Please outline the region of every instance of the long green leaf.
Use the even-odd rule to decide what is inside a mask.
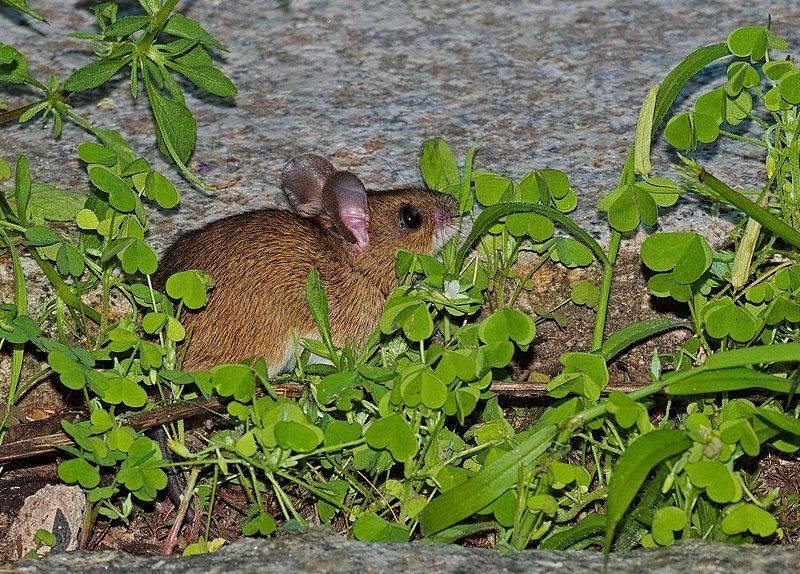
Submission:
[[[90,63],[72,73],[67,79],[64,84],[64,89],[70,92],[81,92],[98,87],[107,81],[132,59],[132,55],[126,55],[125,57],[117,59],[104,58]]]
[[[494,205],[485,209],[474,222],[472,230],[462,246],[456,256],[456,268],[460,269],[473,243],[490,227],[503,217],[517,213],[536,213],[547,217],[560,224],[592,250],[596,258],[603,263],[607,264],[607,258],[602,248],[595,239],[564,214],[557,210],[541,204],[529,202],[508,202]]]
[[[514,485],[517,480],[519,466],[529,464],[548,450],[557,432],[556,425],[548,425],[480,471],[477,475],[445,492],[430,502],[419,515],[419,522],[423,536],[428,536],[441,531],[471,516],[479,510],[492,502]]]
[[[791,385],[791,380],[785,378],[772,375],[744,367],[716,370],[695,369],[695,372],[682,380],[670,385],[667,377],[663,378],[666,384],[665,391],[672,395],[690,395],[756,389],[762,389],[780,393],[789,393]]]
[[[559,550],[574,549],[575,546],[581,544],[583,546],[602,535],[606,527],[606,516],[598,514],[589,514],[578,522],[575,526],[569,528],[563,531],[558,532],[544,539],[539,546],[539,550],[550,549]]]
[[[795,247],[800,248],[800,232],[788,225],[768,211],[738,192],[732,189],[724,183],[703,170],[699,173],[699,179],[712,190],[724,201],[732,205],[759,223],[765,228],[777,235]]]
[[[715,353],[706,360],[705,367],[712,369],[719,369],[746,366],[757,364],[767,364],[779,362],[800,361],[800,343],[778,343],[769,345],[738,349]]]
[[[436,544],[451,544],[463,539],[466,539],[479,533],[498,530],[498,524],[495,522],[482,522],[478,523],[467,524],[454,526],[421,541],[425,543]]]
[[[0,0],[1,1],[6,4],[40,21],[46,21],[46,19],[40,14],[29,8],[25,0]]]
[[[645,480],[652,470],[663,461],[684,451],[692,445],[692,441],[682,431],[669,429],[662,429],[645,434],[636,439],[618,459],[609,482],[609,491],[606,506],[606,531],[604,547],[604,554],[608,555],[616,529]]]
[[[672,106],[678,95],[687,82],[710,64],[721,58],[732,55],[726,43],[717,43],[698,49],[689,55],[665,77],[659,90],[654,112],[653,135],[655,134]]]
[[[0,228],[0,233],[11,255],[14,280],[15,303],[18,315],[25,315],[27,312],[27,297],[24,274],[19,256],[15,247],[10,240],[5,231]],[[5,428],[5,423],[17,398],[17,393],[19,382],[22,372],[24,356],[24,344],[14,344],[12,347],[12,366],[11,379],[9,383],[7,408],[3,416],[1,428]]]
[[[205,91],[221,97],[232,97],[238,94],[237,90],[231,81],[218,69],[213,66],[212,59],[204,49],[198,45],[191,50],[171,60],[166,58],[165,64],[174,69]]]
[[[769,425],[788,433],[800,436],[800,420],[785,414],[775,411],[767,409],[762,407],[756,410],[756,415]]]
[[[58,273],[50,263],[41,257],[35,247],[29,247],[29,253],[37,263],[55,289],[59,298],[69,306],[84,314],[96,323],[100,324],[102,319],[101,315],[94,309],[83,302],[80,297],[71,291],[69,286],[64,282]]]
[[[667,465],[661,465],[645,482],[644,487],[640,487],[635,505],[617,527],[613,550],[620,552],[629,551],[640,545],[641,538],[648,531],[636,517],[643,515],[638,512],[641,508],[642,513],[647,513],[660,506],[662,501],[669,495],[662,492],[664,482],[671,470]]]
[[[196,145],[196,122],[191,112],[182,101],[176,98],[163,96],[148,80],[147,90],[156,124],[164,145],[172,158],[182,166],[186,164]]]
[[[427,186],[432,190],[442,191],[449,186],[459,184],[460,180],[458,167],[452,151],[446,141],[442,138],[433,138],[425,141],[420,148],[420,171]]]
[[[314,319],[319,329],[323,342],[332,356],[335,356],[335,348],[332,341],[329,317],[329,309],[326,294],[316,267],[312,267],[309,273],[306,284],[306,296],[308,305]]]
[[[649,339],[662,333],[681,328],[693,330],[693,325],[690,321],[666,317],[640,321],[626,326],[609,336],[603,344],[600,350],[601,354],[608,362],[621,352],[635,344]]]

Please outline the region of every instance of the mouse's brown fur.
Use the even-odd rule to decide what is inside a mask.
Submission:
[[[180,270],[199,269],[210,274],[216,282],[206,307],[198,311],[184,311],[180,320],[194,331],[182,367],[187,370],[207,369],[219,363],[240,361],[251,356],[264,356],[272,375],[286,371],[294,362],[294,339],[319,335],[306,301],[305,286],[311,268],[316,267],[327,294],[332,337],[339,346],[351,339],[362,343],[377,325],[386,299],[395,285],[395,252],[400,248],[420,253],[434,253],[459,230],[458,207],[454,197],[417,188],[368,193],[359,179],[350,172],[337,171],[325,157],[307,153],[289,160],[282,174],[282,186],[297,213],[274,210],[255,211],[222,219],[182,237],[166,251],[155,277],[155,287],[163,292],[168,278]],[[183,488],[173,468],[168,466],[169,497],[178,506]],[[170,459],[165,431],[155,431],[164,457]],[[186,512],[189,522],[194,511]]]
[[[332,335],[335,343],[341,345],[348,340],[363,342],[377,325],[385,300],[397,283],[394,268],[396,250],[401,248],[420,253],[434,253],[456,232],[458,224],[456,203],[453,197],[418,188],[367,193],[369,209],[369,245],[360,253],[338,233],[331,218],[324,212],[314,217],[303,217],[286,211],[264,210],[237,215],[214,222],[179,239],[165,254],[157,277],[157,284],[163,285],[169,275],[182,270],[200,269],[210,274],[215,282],[207,307],[197,312],[186,312],[182,318],[186,327],[195,327],[184,365],[185,370],[208,368],[218,363],[238,361],[254,355],[265,357],[272,373],[284,371],[294,360],[292,328],[298,338],[315,336],[318,332],[306,302],[305,284],[312,266],[317,269],[328,297]],[[406,205],[414,205],[424,217],[419,229],[408,230],[399,225],[399,210]]]

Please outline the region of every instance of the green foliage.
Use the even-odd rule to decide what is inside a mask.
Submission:
[[[790,393],[796,358],[794,343],[747,347],[727,352],[725,348],[794,340],[796,314],[792,262],[759,268],[769,259],[768,250],[751,256],[755,273],[740,294],[730,292],[729,277],[733,255],[713,251],[704,239],[692,233],[653,234],[642,244],[642,261],[656,273],[649,282],[653,293],[689,303],[696,335],[675,358],[680,370],[662,375],[660,362],[654,362],[655,383],[627,395],[615,391],[605,400],[598,395],[604,383],[604,362],[599,355],[576,353],[561,356],[565,369],[547,385],[552,396],[577,397],[548,408],[531,431],[537,440],[513,450],[516,462],[528,455],[528,466],[517,466],[520,473],[557,452],[555,437],[574,437],[574,428],[588,424],[587,433],[615,422],[617,430],[597,436],[603,452],[617,444],[624,452],[614,461],[605,501],[605,523],[580,521],[573,526],[549,524],[554,533],[542,541],[542,547],[576,547],[605,530],[605,549],[637,532],[643,545],[670,544],[678,538],[699,537],[741,541],[782,535],[771,512],[775,493],[760,497],[750,491],[750,478],[736,467],[739,458],[757,456],[767,443],[775,448],[796,448],[797,419],[767,405],[759,407],[740,399],[716,405],[712,394],[761,388],[773,393]],[[664,132],[668,140],[685,149],[717,139],[722,121],[736,125],[750,116],[751,90],[761,83],[752,64],[763,58],[767,45],[782,44],[764,28],[732,35],[730,51],[753,58],[751,63],[734,63],[729,67],[726,86],[699,101],[694,115],[675,116]],[[632,152],[623,175],[623,184],[600,203],[616,233],[633,230],[641,223],[656,225],[658,208],[673,204],[686,185],[651,176],[649,162]],[[476,510],[481,501],[506,504],[513,479],[492,473],[493,464],[432,501],[421,514],[422,534],[444,531]],[[727,50],[714,45],[690,57],[663,82],[654,105],[651,93],[640,117],[643,132],[654,133],[683,83]],[[690,405],[677,429],[652,427],[640,399],[663,387],[674,397],[698,395],[709,398]],[[689,187],[727,200],[794,247],[795,240],[788,216],[776,217],[759,206],[731,198],[730,190],[694,167],[706,184]],[[798,165],[797,150],[787,150],[794,142],[780,129],[767,131],[769,184],[790,193],[793,189],[792,166]],[[628,326],[598,348],[609,359],[627,344],[678,324],[659,325],[659,320]],[[514,527],[511,542],[536,540],[537,530],[523,528],[526,522],[518,512],[510,523],[495,515],[502,525]],[[496,178],[486,181],[485,196],[493,199],[509,193],[510,184]],[[777,79],[789,80],[785,93],[792,94],[792,66],[766,67]],[[658,475],[661,496],[648,495],[647,479]],[[516,488],[536,488],[536,478],[521,474]],[[690,368],[701,345],[708,357],[704,366]],[[754,242],[772,250],[775,238]],[[647,137],[637,138],[637,145],[650,145]],[[558,436],[548,425],[561,422]],[[753,504],[740,502],[746,491]],[[643,506],[631,508],[638,495]],[[791,115],[784,116],[788,135]],[[544,509],[545,505],[531,504],[528,509]],[[752,44],[743,48],[742,37]],[[638,168],[630,172],[636,157]]]
[[[610,546],[617,526],[624,516],[629,505],[638,492],[644,481],[655,466],[672,457],[686,450],[691,441],[679,430],[663,429],[643,435],[631,444],[617,462],[609,486],[606,516],[606,547]]]
[[[45,19],[42,15],[32,10],[27,4],[26,0],[2,0],[5,4],[22,12],[40,21],[44,21]]]
[[[677,201],[679,188],[672,182],[664,178],[653,177],[625,184],[603,198],[598,204],[598,208],[608,212],[609,224],[618,231],[627,232],[636,229],[640,223],[650,226],[656,226],[659,207],[669,207]]]
[[[769,61],[769,49],[785,46],[763,26],[733,31],[726,44],[699,49],[649,92],[639,116],[636,140],[618,186],[601,201],[613,233],[607,251],[567,216],[577,201],[566,174],[548,167],[529,171],[517,182],[502,175],[473,169],[474,145],[461,164],[444,139],[429,140],[420,147],[420,171],[429,187],[454,195],[472,228],[462,245],[446,245],[440,258],[400,251],[396,259],[397,288],[390,294],[377,330],[361,345],[334,346],[325,291],[315,269],[308,276],[305,295],[320,332],[319,340],[298,341],[296,371],[272,381],[262,358],[216,366],[205,372],[182,372],[180,345],[191,339],[181,322],[182,311],[203,309],[214,278],[194,269],[168,277],[161,294],[152,284],[159,258],[146,239],[149,208],[172,208],[181,201],[176,187],[114,132],[89,127],[96,139],[77,148],[94,189],[88,198],[36,182],[24,155],[17,158],[13,189],[0,197],[0,245],[11,254],[15,301],[0,305],[0,348],[12,355],[12,382],[6,404],[13,405],[36,380],[22,381],[21,366],[26,352],[42,352],[55,381],[86,398],[88,420],[62,422],[72,441],[58,470],[61,479],[86,489],[92,518],[128,521],[136,504],[156,500],[167,481],[160,447],[128,426],[120,415],[153,408],[153,396],[192,398],[215,393],[231,426],[208,437],[200,448],[188,449],[179,424],[170,443],[175,453],[198,472],[204,501],[218,482],[236,482],[249,498],[242,534],[263,536],[303,527],[315,507],[314,522],[349,524],[354,538],[367,541],[453,541],[492,529],[501,547],[583,548],[668,545],[691,537],[741,542],[785,537],[775,517],[778,493],[764,490],[742,462],[774,450],[793,453],[800,447],[798,414],[781,406],[797,380],[800,274],[794,193],[800,162],[795,134],[800,77],[791,60]],[[174,12],[175,1],[157,8],[142,2],[145,13],[119,17],[113,2],[95,8],[100,32],[76,36],[96,42],[99,58],[73,73],[63,86],[39,84],[29,73],[22,53],[0,44],[0,80],[45,91],[45,97],[19,116],[25,121],[38,114],[75,119],[65,92],[91,90],[129,67],[134,96],[142,79],[154,115],[158,147],[183,168],[195,145],[196,128],[175,74],[216,96],[233,96],[236,90],[213,64],[208,51],[225,49],[198,22]],[[691,321],[659,318],[628,324],[606,338],[604,325],[622,233],[658,224],[659,209],[671,206],[686,192],[700,192],[733,205],[754,222],[730,252],[715,249],[695,233],[653,233],[640,247],[652,293],[687,305]],[[693,111],[675,114],[663,129],[666,140],[688,151],[731,134],[724,127],[754,120],[757,104],[770,112],[763,139],[755,142],[764,152],[768,179],[754,203],[686,159],[683,181],[653,175],[648,146],[684,84],[713,60],[731,54],[744,58],[730,63],[723,85],[697,98]],[[491,383],[511,380],[509,364],[534,352],[538,326],[548,320],[564,325],[558,308],[570,303],[598,310],[592,347],[563,353],[561,371],[546,380],[542,410],[529,428],[514,428]],[[689,328],[695,334],[673,355],[653,354],[650,380],[633,392],[608,391],[610,361],[631,346],[675,328]],[[514,307],[522,291],[535,289],[534,272],[543,266],[585,267],[596,263],[603,267],[603,284],[575,283],[566,299],[530,315]],[[40,317],[29,317],[20,252],[29,254],[53,285],[56,296]],[[274,385],[287,380],[305,385],[299,398],[281,397]],[[114,316],[109,312],[112,293],[124,297],[131,310]],[[200,541],[186,553],[214,551],[220,541]],[[82,300],[91,290],[101,293],[101,313]],[[666,404],[652,420],[649,409],[665,395]],[[72,234],[51,222],[74,223]],[[10,177],[8,165],[0,162],[0,177]]]
[[[169,0],[161,4],[140,2],[144,14],[118,17],[119,5],[110,1],[93,8],[100,33],[74,33],[74,37],[92,41],[97,59],[73,72],[62,84],[53,76],[48,86],[29,74],[25,56],[11,46],[0,44],[0,82],[26,85],[44,93],[39,101],[4,115],[0,122],[18,118],[22,124],[39,115],[52,120],[56,137],[60,134],[64,119],[71,119],[102,140],[102,132],[77,115],[66,101],[71,94],[96,89],[110,80],[123,68],[130,68],[131,95],[135,98],[139,95],[139,81],[143,81],[155,124],[155,136],[160,150],[197,184],[203,184],[186,166],[196,144],[197,128],[192,112],[187,106],[181,85],[175,76],[181,76],[205,92],[221,97],[232,97],[238,95],[235,86],[213,63],[209,50],[225,51],[226,47],[208,33],[197,21],[179,13],[173,13],[178,0]],[[99,168],[96,173],[89,172],[94,184],[111,195],[111,203],[123,212],[135,209],[135,201],[122,183]],[[159,175],[150,175],[147,195],[167,209],[177,204],[177,194],[166,179]],[[44,18],[29,9],[23,0],[3,0],[8,4],[38,19]],[[80,155],[87,163],[103,165],[102,157],[90,157],[95,151],[86,148]]]
[[[85,162],[93,190],[90,196],[36,182],[24,155],[17,159],[13,190],[0,201],[0,231],[6,247],[12,254],[16,301],[0,306],[0,348],[11,348],[14,365],[7,404],[13,405],[42,375],[23,381],[21,365],[27,349],[44,351],[54,380],[86,397],[90,420],[63,425],[78,447],[65,448],[71,457],[58,468],[64,482],[77,483],[88,490],[93,520],[98,516],[126,520],[133,510],[130,495],[141,501],[153,501],[166,484],[160,448],[150,439],[138,435],[119,420],[119,413],[151,408],[152,385],[175,381],[176,345],[186,337],[178,318],[182,306],[203,306],[207,285],[202,275],[177,280],[178,306],[151,288],[145,277],[155,272],[158,260],[155,250],[145,242],[148,204],[170,209],[180,201],[177,189],[167,178],[153,170],[146,159],[137,157],[119,133],[87,126],[98,141],[79,145],[78,156]],[[19,117],[26,122],[34,111],[75,118],[56,82],[47,88],[28,73],[24,56],[8,45],[0,45],[0,80],[46,90],[46,98]],[[55,299],[35,320],[27,315],[25,281],[16,251],[25,249],[54,287]],[[129,304],[130,312],[112,319],[109,311],[112,293],[122,295]],[[84,296],[91,291],[100,292],[102,313],[83,302]],[[49,222],[73,223],[76,233],[49,226]],[[43,336],[39,324],[53,324],[52,338]],[[99,487],[100,474],[108,475],[111,482]]]
[[[641,248],[642,261],[651,269],[658,272],[671,272],[671,276],[677,284],[691,284],[698,280],[709,268],[712,262],[712,252],[705,239],[695,233],[661,233],[647,238]]]
[[[570,393],[584,397],[593,402],[598,401],[601,391],[608,385],[609,376],[604,357],[597,354],[585,353],[569,353],[561,356],[560,360],[564,367],[562,374],[553,378],[548,385],[547,389],[550,395],[556,398],[561,398]]]

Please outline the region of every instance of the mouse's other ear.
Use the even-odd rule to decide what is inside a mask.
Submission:
[[[313,154],[303,154],[292,158],[285,166],[282,173],[282,187],[294,208],[301,216],[310,217],[318,215],[323,210],[322,201],[323,188],[328,180],[336,171],[333,165],[324,157]]]
[[[324,187],[322,197],[322,206],[343,238],[352,245],[356,253],[360,253],[366,249],[369,241],[368,229],[369,217],[365,186],[357,176],[347,171],[337,171],[329,178]]]

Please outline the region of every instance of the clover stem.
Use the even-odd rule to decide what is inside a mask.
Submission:
[[[592,342],[592,351],[598,350],[602,347],[613,279],[613,268],[620,249],[622,234],[612,228],[611,233],[611,240],[608,251],[607,260],[603,262],[603,275],[593,337]]]

